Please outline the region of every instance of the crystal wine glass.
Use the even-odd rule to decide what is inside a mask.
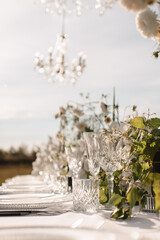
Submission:
[[[79,146],[75,146],[77,147],[67,147],[65,148],[65,152],[67,156],[67,160],[69,168],[69,174],[74,178],[78,178],[79,171],[81,170],[82,166],[82,162],[83,150],[82,152]]]
[[[100,133],[90,132],[84,132],[83,135],[86,144],[87,154],[88,160],[89,170],[93,177],[96,177],[98,175],[100,168],[100,139],[101,135]]]
[[[109,199],[110,199],[113,193],[113,181],[114,177],[113,174],[115,170],[121,169],[121,156],[122,142],[120,138],[116,136],[116,137],[111,134],[110,135],[103,137],[105,136],[102,136],[101,141],[101,154],[100,165],[103,170],[107,173],[107,179],[108,191],[108,195]],[[110,209],[111,205],[110,207],[108,203],[108,206]]]

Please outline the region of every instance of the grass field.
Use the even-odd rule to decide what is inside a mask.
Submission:
[[[5,165],[0,165],[0,185],[8,178],[9,178],[13,177],[17,175],[21,175],[30,174],[32,170],[32,165],[26,164],[14,164],[16,165],[11,164],[7,164]]]

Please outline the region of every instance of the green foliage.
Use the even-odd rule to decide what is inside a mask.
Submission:
[[[139,117],[138,117],[134,118],[134,119],[130,121],[131,126],[132,126],[139,129],[143,129],[145,126],[145,118]]]
[[[153,51],[153,56],[156,58],[160,57],[159,56],[160,51],[155,51],[154,53]]]
[[[111,215],[112,218],[119,219],[126,219],[131,216],[130,208],[128,207],[122,208],[124,207],[119,207],[121,208],[117,208]]]
[[[119,188],[120,180],[120,176],[122,172],[121,170],[118,170],[114,172],[114,193],[116,194],[120,194],[120,186]]]
[[[112,218],[119,219],[125,219],[131,216],[133,207],[139,202],[139,211],[144,208],[146,202],[147,190],[148,186],[153,186],[153,190],[155,194],[155,208],[157,212],[160,210],[160,173],[151,173],[152,163],[157,152],[160,148],[160,118],[152,118],[147,120],[143,117],[137,117],[130,121],[130,127],[128,131],[127,138],[131,143],[130,158],[130,162],[124,165],[121,170],[114,172],[114,193],[109,202],[117,208],[111,215]],[[128,170],[131,172],[130,176],[130,180],[128,180],[128,185],[123,183],[122,178],[123,180],[122,174],[126,167],[127,167],[126,173]]]
[[[100,186],[99,189],[99,200],[101,204],[103,204],[107,203],[108,200],[106,192],[106,187],[104,187]]]
[[[159,173],[155,173],[154,175],[153,190],[155,194],[155,210],[158,212],[160,209],[160,174]]]
[[[138,191],[136,187],[132,187],[128,193],[127,194],[127,199],[129,204],[132,209],[133,207],[137,201],[138,199]]]
[[[146,125],[147,125],[151,128],[155,129],[160,127],[160,119],[158,118],[153,118],[148,120],[147,119]]]
[[[106,204],[108,200],[108,194],[107,181],[107,177],[104,171],[102,170],[101,169],[99,176],[99,200],[101,204]]]
[[[151,185],[153,186],[153,190],[155,194],[155,209],[157,213],[158,213],[158,212],[160,209],[160,173],[150,173],[147,178],[146,180],[146,184],[147,186]]]
[[[126,199],[118,194],[113,194],[110,200],[109,199],[109,204],[111,204],[117,207],[122,203],[122,200]]]
[[[153,129],[151,133],[152,134],[156,137],[160,137],[160,129]]]

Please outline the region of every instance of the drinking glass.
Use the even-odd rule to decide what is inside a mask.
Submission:
[[[99,172],[100,168],[100,139],[101,135],[100,133],[90,132],[84,132],[83,135],[86,145],[86,146],[88,161],[89,170],[93,177],[96,177]]]
[[[59,194],[59,193],[66,194],[68,190],[68,180],[66,176],[60,176],[62,175],[58,176],[53,178],[53,192]]]
[[[108,195],[108,200],[110,199],[113,193],[114,182],[113,181],[114,179],[113,172],[121,168],[121,153],[122,143],[120,139],[121,138],[113,138],[112,134],[107,136],[102,136],[101,141],[101,151],[100,165],[103,170],[107,173],[107,177]],[[107,204],[107,208],[113,208],[108,204]]]
[[[94,179],[74,179],[73,184],[73,206],[75,211],[85,212],[89,213],[93,213],[96,212],[99,207],[99,181],[100,180],[92,178]]]
[[[66,147],[65,150],[65,152],[67,156],[67,160],[69,168],[69,171],[68,176],[72,176],[74,178],[78,178],[78,175],[80,171],[82,168],[82,158],[83,154],[79,147]]]

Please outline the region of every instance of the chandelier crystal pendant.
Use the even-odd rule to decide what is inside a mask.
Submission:
[[[74,12],[79,16],[81,15],[82,7],[83,7],[82,2],[82,0],[40,0],[41,3],[46,5],[46,7],[45,9],[47,13],[51,13],[52,14],[57,13],[61,15],[65,10],[65,12],[70,14]]]
[[[107,9],[112,8],[116,1],[119,1],[117,0],[96,0],[95,8],[99,10],[99,14],[102,15],[104,14]]]
[[[63,34],[58,35],[57,38],[56,44],[54,50],[51,46],[48,50],[48,56],[45,58],[42,54],[38,53],[36,54],[34,62],[35,68],[47,81],[53,83],[57,82],[61,83],[66,82],[76,83],[78,78],[81,76],[86,66],[86,55],[82,52],[78,53],[78,58],[73,59],[70,65],[67,61],[67,49],[68,37],[64,32],[64,20],[63,18],[62,33]]]
[[[111,8],[112,8],[115,2],[119,0],[40,0],[41,3],[46,5],[46,12],[53,14],[55,13],[62,14],[63,14],[63,11],[70,14],[72,13],[76,13],[79,17],[82,13],[82,9],[97,9],[99,10],[99,14],[102,15],[104,14],[106,9]]]

